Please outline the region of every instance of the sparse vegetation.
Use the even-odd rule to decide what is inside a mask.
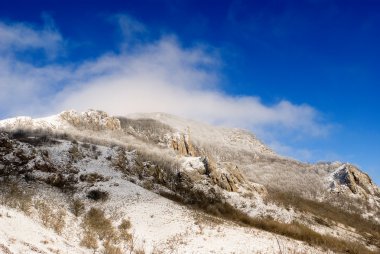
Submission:
[[[71,158],[75,163],[83,158],[83,154],[80,147],[78,146],[78,142],[75,140],[73,140],[70,148],[69,148],[68,152]]]
[[[93,249],[95,253],[95,251],[98,247],[98,241],[96,235],[90,230],[86,230],[85,229],[84,234],[80,243],[80,245],[90,249]]]
[[[97,208],[92,207],[85,215],[83,220],[82,225],[84,229],[84,235],[81,242],[82,246],[93,249],[98,249],[98,239],[103,242],[103,249],[100,253],[111,254],[119,254],[123,253],[121,249],[118,245],[121,241],[125,242],[131,245],[132,239],[132,235],[127,231],[130,229],[131,225],[130,221],[123,219],[121,223],[118,228],[120,230],[118,231],[113,227],[111,219],[106,217],[104,211]]]
[[[111,241],[107,240],[103,243],[103,247],[104,249],[100,252],[103,254],[121,254],[123,253],[121,249],[113,244]]]
[[[66,214],[65,210],[61,209],[53,210],[48,204],[43,201],[39,200],[34,201],[34,206],[37,210],[39,216],[42,222],[45,227],[52,228],[56,233],[61,234],[65,226],[65,220]]]
[[[17,182],[8,178],[2,178],[4,179],[0,181],[0,198],[1,204],[20,210],[26,214],[29,214],[32,204],[33,191],[29,190],[27,191],[26,192],[24,188],[20,187],[20,183]]]
[[[131,119],[123,117],[118,117],[122,128],[125,132],[145,141],[149,141],[153,143],[157,143],[162,142],[162,138],[165,134],[173,132],[173,129],[169,126],[153,119]]]
[[[123,219],[121,223],[118,228],[120,229],[118,230],[127,231],[131,228],[131,222],[129,220]]]
[[[283,206],[287,206],[292,207],[302,212],[311,214],[317,217],[316,222],[326,226],[331,226],[332,222],[340,223],[353,228],[366,239],[369,244],[372,244],[380,248],[380,225],[371,221],[366,220],[359,213],[349,212],[340,208],[331,205],[325,202],[319,202],[303,198],[294,193],[282,192],[274,190],[269,191],[269,199]]]
[[[99,238],[99,239],[112,238],[114,235],[114,229],[112,225],[111,220],[105,217],[104,211],[101,210],[97,208],[92,207],[86,214],[83,221],[83,225],[85,229],[93,232],[97,234]]]
[[[79,178],[80,181],[84,181],[89,183],[102,182],[106,181],[108,179],[102,175],[98,173],[94,172],[94,173],[85,174],[81,174]]]
[[[34,131],[22,129],[18,129],[13,132],[10,133],[10,138],[15,139],[21,142],[30,144],[31,145],[35,146],[50,145],[59,143],[59,141],[55,140],[53,137],[52,133],[49,132],[45,130],[34,130]]]
[[[276,221],[271,218],[254,218],[249,216],[226,202],[218,195],[208,196],[200,191],[195,191],[191,192],[187,191],[187,197],[184,204],[189,204],[192,208],[201,210],[212,215],[236,222],[242,225],[254,227],[263,230],[288,237],[305,242],[314,246],[318,246],[327,249],[338,252],[343,252],[353,254],[374,254],[374,253],[358,242],[350,242],[328,235],[323,235],[316,232],[305,225],[298,222],[284,223]]]
[[[131,223],[129,220],[123,219],[121,223],[118,227],[119,231],[119,236],[122,241],[127,242],[130,246],[134,245],[132,244],[133,240],[133,236],[129,231],[131,228]]]

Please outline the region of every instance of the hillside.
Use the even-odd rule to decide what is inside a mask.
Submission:
[[[161,113],[137,114],[124,117],[113,117],[104,112],[91,110],[86,112],[65,111],[58,115],[37,119],[19,117],[0,121],[0,173],[1,185],[0,231],[0,251],[7,253],[21,253],[27,251],[38,253],[92,252],[107,253],[234,253],[323,253],[327,252],[376,253],[380,250],[380,190],[365,173],[353,165],[346,163],[305,164],[276,154],[252,134],[243,130],[216,127]],[[27,226],[21,231],[20,222]]]

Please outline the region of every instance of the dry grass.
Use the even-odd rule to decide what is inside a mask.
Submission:
[[[61,234],[65,226],[65,220],[66,214],[65,210],[61,209],[57,210],[53,210],[48,204],[43,201],[39,200],[34,201],[34,206],[38,212],[39,217],[41,220],[44,226],[53,229],[57,234]]]
[[[305,242],[313,246],[320,247],[327,250],[328,249],[337,252],[342,252],[352,254],[375,254],[360,243],[344,241],[332,236],[319,234],[306,226],[298,222],[286,223],[279,222],[269,218],[255,218],[251,217],[217,197],[207,197],[204,193],[196,191],[192,193],[188,193],[188,201],[191,200],[191,207],[204,211],[212,215],[236,222],[242,225],[253,227],[287,237]]]
[[[84,218],[83,223],[84,228],[97,234],[101,240],[107,238],[113,237],[114,235],[114,229],[112,225],[111,220],[105,217],[104,211],[101,210],[96,208],[91,208],[86,214]]]
[[[85,210],[85,206],[83,202],[79,199],[74,199],[71,205],[71,209],[73,214],[77,217],[78,217],[83,214],[83,213]]]
[[[132,226],[130,221],[125,219],[123,219],[121,223],[118,228],[120,229],[118,230],[121,230],[128,231]]]
[[[121,254],[123,253],[121,249],[113,244],[110,240],[106,240],[103,244],[103,248],[104,248],[101,253],[104,254]]]
[[[89,230],[86,230],[84,233],[84,234],[80,243],[80,245],[87,248],[92,249],[93,249],[95,253],[95,251],[98,247],[98,241],[96,236],[95,233]]]
[[[103,241],[103,248],[100,253],[109,254],[119,254],[123,253],[120,247],[120,243],[126,243],[130,246],[132,246],[132,235],[127,231],[130,229],[131,225],[130,221],[124,219],[118,228],[120,230],[118,231],[113,227],[111,219],[106,217],[104,211],[97,208],[91,208],[85,215],[82,224],[85,233],[82,239],[81,244],[86,247],[94,250],[98,248],[98,240]]]
[[[30,214],[30,210],[32,206],[32,203],[33,191],[29,190],[25,192],[25,188],[20,187],[20,183],[17,182],[12,180],[6,179],[2,181],[0,181],[0,200],[1,204],[17,209],[23,212],[28,215]]]
[[[79,177],[79,180],[83,182],[93,183],[98,182],[103,182],[108,180],[107,178],[102,175],[98,173],[94,172],[94,173],[85,174],[81,174]]]
[[[314,246],[318,246],[327,249],[338,252],[342,252],[354,254],[370,254],[374,253],[359,243],[345,241],[329,235],[323,235],[316,232],[304,225],[297,222],[293,222],[288,224],[279,222],[272,219],[258,218],[252,218],[226,203],[224,204],[220,204],[215,207],[216,210],[215,215],[219,214],[228,219],[239,222],[243,224],[288,237],[305,242]],[[208,212],[213,211],[208,208]]]
[[[313,214],[317,223],[327,226],[331,226],[333,222],[337,222],[352,228],[366,239],[368,244],[372,244],[380,248],[380,225],[365,219],[358,213],[353,213],[331,205],[325,202],[319,202],[303,198],[293,193],[287,193],[271,190],[269,193],[269,199],[270,199],[283,206],[292,207],[302,212]]]
[[[167,133],[173,132],[173,129],[169,126],[158,121],[153,119],[131,119],[123,117],[118,117],[122,128],[125,132],[134,136],[142,140],[154,143],[160,142],[163,136]]]
[[[136,254],[145,254],[145,250],[141,248],[137,249],[135,249],[134,252]]]

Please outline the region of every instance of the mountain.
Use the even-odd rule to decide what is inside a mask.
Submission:
[[[308,164],[278,155],[251,133],[245,130],[216,127],[163,113],[135,114],[124,117],[111,116],[102,111],[90,110],[85,112],[67,111],[45,118],[18,117],[0,121],[0,201],[0,252],[9,253],[91,253],[95,251],[102,253],[324,253],[328,250],[333,253],[378,253],[380,249],[380,190],[365,173],[352,164],[339,162]]]

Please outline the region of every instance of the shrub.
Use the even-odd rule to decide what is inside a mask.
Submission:
[[[108,192],[97,189],[96,189],[88,192],[86,197],[95,201],[105,201],[109,198],[109,194]]]
[[[92,207],[86,214],[84,218],[83,224],[85,229],[95,233],[99,236],[100,239],[108,238],[112,238],[114,235],[114,230],[112,225],[111,220],[105,217],[104,211]]]
[[[20,139],[27,138],[29,134],[29,132],[25,130],[21,129],[19,129],[15,130],[15,131],[11,133],[11,138],[16,139]]]
[[[93,232],[86,230],[88,231],[85,231],[82,239],[80,243],[80,245],[90,249],[93,249],[95,253],[95,251],[98,247],[98,242],[96,236]]]
[[[88,149],[92,146],[88,143],[85,142],[81,144],[82,147],[86,149]]]
[[[73,213],[76,217],[78,217],[85,211],[85,207],[83,202],[82,201],[78,199],[74,199],[71,205],[71,209]]]
[[[97,247],[97,239],[103,240],[103,249],[100,253],[111,254],[121,254],[122,252],[119,247],[115,245],[119,240],[118,236],[115,231],[113,226],[111,220],[105,216],[104,211],[97,208],[92,207],[85,215],[82,223],[85,233],[82,240],[81,244],[87,248],[91,248],[95,250]],[[122,223],[123,229],[127,225]]]
[[[38,200],[36,201],[35,202],[35,207],[42,222],[45,227],[52,228],[56,233],[61,234],[63,229],[65,226],[65,219],[66,213],[64,210],[60,209],[57,211],[52,210],[49,205],[48,206],[45,202]]]
[[[123,219],[121,223],[118,228],[121,230],[127,231],[128,230],[131,228],[131,222],[129,220]]]
[[[29,214],[32,203],[33,192],[25,192],[21,187],[20,189],[19,183],[10,180],[6,180],[4,181],[0,181],[0,194],[2,197],[2,204],[6,205],[13,208],[18,209],[25,213],[25,214]]]
[[[150,180],[144,180],[142,184],[142,187],[148,190],[152,190],[154,187],[154,183]]]
[[[121,254],[123,253],[119,247],[113,245],[111,241],[105,241],[103,244],[104,249],[103,250],[101,253],[106,254]]]
[[[102,181],[100,182],[106,181],[106,178],[102,175],[95,172],[94,173],[86,174],[81,174],[79,178],[81,182],[82,181],[88,182],[91,183],[98,182]]]
[[[71,146],[68,151],[71,158],[74,162],[76,162],[82,159],[83,157],[83,156],[82,152],[78,146],[78,145],[77,141],[73,140]]]

